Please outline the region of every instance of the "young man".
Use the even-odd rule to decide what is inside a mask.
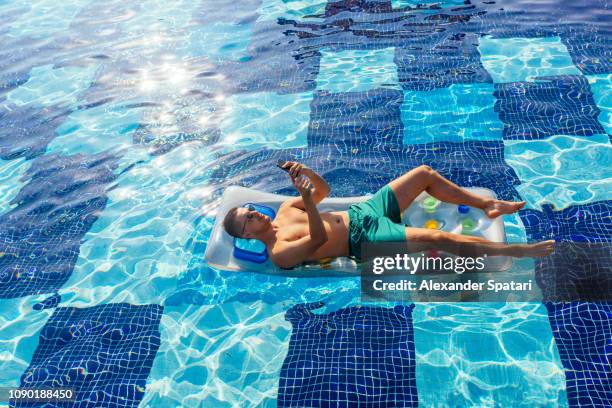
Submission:
[[[442,231],[421,228],[407,227],[401,224],[401,214],[421,192],[425,191],[439,200],[455,204],[462,204],[481,209],[491,218],[518,211],[526,203],[495,200],[478,196],[463,189],[443,177],[431,168],[424,165],[411,170],[382,188],[366,202],[352,205],[348,211],[340,211],[320,213],[315,206],[330,193],[330,188],[323,178],[312,170],[297,162],[286,162],[284,166],[301,196],[289,199],[281,205],[274,220],[250,208],[232,208],[224,218],[224,228],[231,236],[258,239],[264,243],[273,262],[281,268],[290,268],[303,262],[329,257],[352,256],[361,258],[361,242],[372,242],[405,241],[409,252],[418,252],[428,245],[434,244],[450,252],[456,252],[456,246],[469,243],[470,256],[493,255],[507,255],[517,257],[544,257],[554,252],[554,241],[546,241],[533,244],[514,244],[494,243],[483,238],[450,233]]]

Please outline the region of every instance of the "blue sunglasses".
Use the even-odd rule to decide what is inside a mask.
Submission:
[[[248,220],[252,219],[254,215],[253,214],[252,212],[257,210],[256,209],[252,204],[248,204],[243,207],[250,211],[249,212],[246,216],[246,220],[245,220],[241,234],[241,236],[243,236],[245,231]]]

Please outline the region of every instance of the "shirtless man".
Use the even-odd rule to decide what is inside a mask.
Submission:
[[[318,260],[322,258],[346,256],[361,257],[361,242],[406,241],[408,252],[417,252],[423,249],[423,245],[434,244],[453,253],[453,244],[472,243],[470,256],[493,255],[505,255],[517,257],[544,257],[554,252],[554,241],[545,241],[533,244],[516,244],[494,243],[483,238],[463,235],[423,228],[406,227],[401,222],[401,214],[423,190],[441,201],[457,204],[462,204],[481,209],[491,218],[516,212],[524,206],[525,202],[511,202],[480,197],[461,188],[445,178],[428,166],[422,165],[406,173],[382,188],[367,201],[352,205],[349,210],[319,213],[316,207],[331,191],[324,179],[314,171],[297,162],[286,162],[284,166],[301,196],[289,199],[281,205],[274,220],[251,208],[237,207],[230,210],[224,218],[224,228],[232,236],[260,240],[265,244],[272,261],[281,268],[291,268],[305,261]]]

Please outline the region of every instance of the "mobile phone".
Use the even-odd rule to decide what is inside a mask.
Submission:
[[[287,172],[290,170],[287,168],[283,167],[287,161],[288,160],[279,159],[277,162],[276,166],[285,171]]]

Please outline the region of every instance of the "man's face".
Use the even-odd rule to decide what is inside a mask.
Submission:
[[[237,222],[242,226],[242,232],[241,236],[245,238],[253,238],[258,233],[267,229],[271,222],[271,218],[257,211],[251,207],[242,207],[237,210],[236,215]]]

